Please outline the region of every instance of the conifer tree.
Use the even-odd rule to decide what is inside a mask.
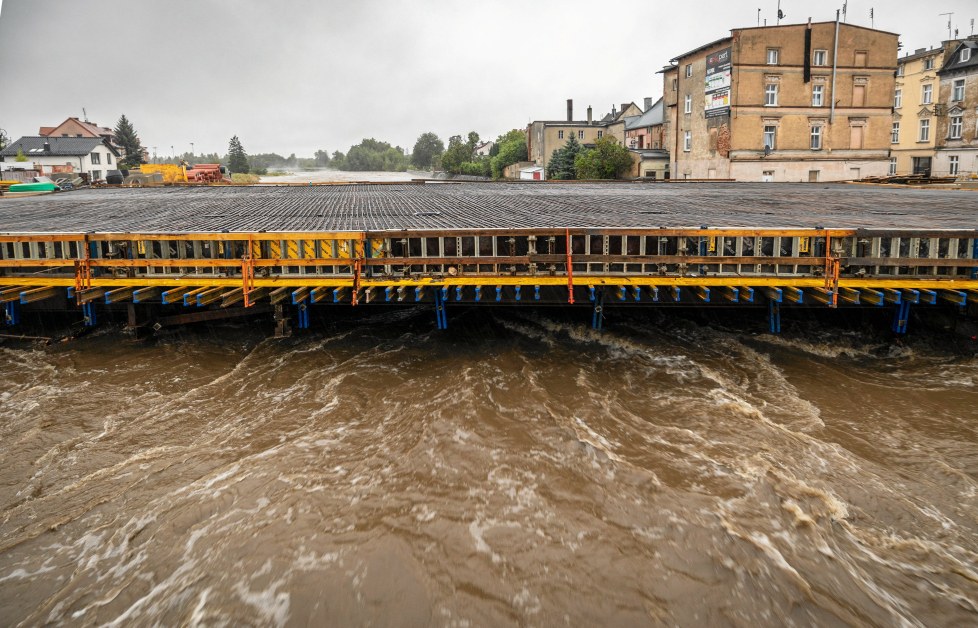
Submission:
[[[575,159],[582,149],[582,147],[572,132],[564,147],[554,151],[548,164],[547,173],[547,179],[566,180],[572,180],[576,178]]]
[[[248,156],[237,136],[233,136],[230,141],[228,155],[228,167],[232,173],[238,173],[247,174],[249,170]]]
[[[141,145],[139,138],[133,126],[123,113],[120,118],[114,131],[114,139],[116,144],[121,147],[123,154],[123,158],[120,162],[120,166],[128,168],[137,166],[145,162],[144,157],[144,149]]]

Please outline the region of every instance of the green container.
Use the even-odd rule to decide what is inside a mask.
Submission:
[[[41,182],[43,183],[24,183],[11,185],[8,192],[51,192],[58,189],[57,185],[53,183]]]

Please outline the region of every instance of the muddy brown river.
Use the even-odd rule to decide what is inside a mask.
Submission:
[[[978,364],[974,352],[916,335],[901,344],[874,330],[814,326],[775,336],[653,312],[620,318],[600,333],[566,317],[523,310],[460,313],[440,332],[429,310],[375,313],[369,322],[321,322],[310,332],[277,341],[249,324],[191,329],[143,342],[108,328],[73,342],[43,347],[0,341],[0,625],[525,626],[773,626],[792,625],[961,626],[978,624]]]

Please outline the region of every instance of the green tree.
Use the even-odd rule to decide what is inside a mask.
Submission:
[[[314,155],[315,163],[316,166],[323,167],[328,166],[330,162],[330,157],[328,151],[322,150],[317,150]]]
[[[555,149],[548,164],[546,174],[548,179],[557,180],[572,180],[577,178],[575,166],[575,161],[578,155],[582,151],[582,147],[573,134],[572,134],[563,147]]]
[[[497,179],[502,177],[504,169],[510,165],[528,159],[526,138],[524,130],[514,129],[498,137],[490,153],[491,157],[491,176]]]
[[[22,148],[18,148],[17,155],[16,153],[15,160],[17,162],[25,162],[29,160],[23,152]]]
[[[452,174],[463,174],[463,164],[470,162],[478,162],[481,161],[473,158],[475,147],[479,141],[479,135],[475,132],[470,132],[467,137],[467,141],[464,142],[461,135],[452,136],[449,140],[449,145],[441,157],[441,165],[443,170]],[[466,167],[467,170],[472,167]]]
[[[411,162],[415,167],[423,169],[430,169],[445,150],[444,144],[436,134],[432,132],[421,133],[414,146],[411,157]]]
[[[114,139],[116,144],[122,148],[123,157],[119,164],[124,168],[133,168],[145,162],[144,155],[145,150],[142,146],[139,138],[133,126],[124,114],[120,118],[114,131]]]
[[[9,139],[4,129],[0,128],[0,150],[3,150],[9,143]]]
[[[233,136],[229,142],[228,159],[228,168],[234,173],[246,174],[250,172],[251,168],[248,160],[248,156],[239,139],[237,136]]]
[[[633,165],[631,153],[614,138],[609,136],[597,139],[593,149],[586,149],[577,155],[574,161],[577,179],[618,179],[630,171]]]

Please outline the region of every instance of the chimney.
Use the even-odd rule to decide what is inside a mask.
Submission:
[[[567,99],[567,121],[572,123],[573,119],[573,99]]]
[[[614,118],[617,116],[616,107],[613,103],[611,111],[611,117]]]
[[[653,101],[652,97],[645,97],[644,100],[644,111],[648,111],[652,108],[653,102]]]
[[[592,107],[589,105],[587,109],[587,122],[589,125],[592,124]]]
[[[51,146],[49,142],[45,141],[43,145],[44,152],[49,153],[51,152]]]

